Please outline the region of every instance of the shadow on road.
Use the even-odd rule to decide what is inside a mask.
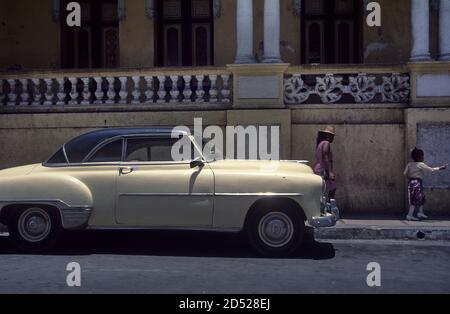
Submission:
[[[256,258],[260,257],[250,246],[245,237],[239,234],[234,234],[210,232],[176,231],[89,231],[68,233],[55,250],[47,255],[88,255],[95,254],[173,256],[205,257]],[[310,232],[306,238],[301,250],[290,258],[321,260],[334,258],[335,252],[333,245],[329,243],[319,243],[314,240]],[[0,255],[21,253],[14,248],[8,237],[0,237]]]

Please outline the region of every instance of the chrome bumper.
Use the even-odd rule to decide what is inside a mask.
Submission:
[[[339,210],[336,206],[332,206],[328,203],[325,207],[325,214],[324,214],[319,217],[312,217],[310,221],[310,225],[315,228],[319,228],[330,227],[334,226],[339,219],[340,219],[340,215]]]

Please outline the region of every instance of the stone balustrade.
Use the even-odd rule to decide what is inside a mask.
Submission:
[[[36,107],[46,108],[54,106],[91,106],[139,104],[144,105],[158,104],[163,105],[198,104],[202,103],[211,104],[230,104],[232,95],[232,74],[225,69],[221,68],[198,68],[168,69],[161,68],[153,70],[146,70],[106,72],[101,70],[84,73],[78,72],[45,72],[11,73],[0,74],[0,106],[4,108],[13,107]]]
[[[215,104],[225,108],[233,106],[233,89],[244,88],[237,85],[241,80],[237,79],[232,69],[213,67],[211,68],[161,68],[148,70],[122,71],[57,72],[0,73],[0,109],[12,111],[22,108],[36,108],[73,107],[93,106],[102,107],[121,105],[152,105],[148,108],[187,108],[182,105],[204,109],[213,108]],[[407,66],[346,65],[339,66],[312,65],[292,66],[280,72],[284,82],[280,87],[284,96],[284,105],[318,104],[389,103],[408,104],[411,96],[410,72]],[[263,104],[263,96],[260,100],[256,95],[251,99],[257,104]],[[258,68],[267,67],[261,64],[253,66]],[[283,105],[281,97],[279,104]]]

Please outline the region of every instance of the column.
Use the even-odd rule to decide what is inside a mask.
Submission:
[[[246,63],[254,63],[253,50],[253,0],[237,0],[237,51],[236,56],[235,63],[241,64]]]
[[[450,61],[450,0],[440,0],[439,23],[439,60],[444,61]]]
[[[280,0],[265,0],[264,3],[264,52],[263,63],[281,63],[280,48]]]
[[[430,54],[429,43],[429,0],[411,0],[411,16],[412,38],[412,43],[411,56],[410,61],[412,62],[427,61],[431,60]]]

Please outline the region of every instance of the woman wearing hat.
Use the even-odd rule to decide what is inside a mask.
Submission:
[[[316,151],[316,160],[314,168],[314,172],[318,175],[322,176],[326,180],[329,200],[335,200],[336,187],[335,176],[333,168],[333,156],[331,144],[333,143],[335,136],[335,132],[333,127],[327,126],[326,128],[318,132]]]

